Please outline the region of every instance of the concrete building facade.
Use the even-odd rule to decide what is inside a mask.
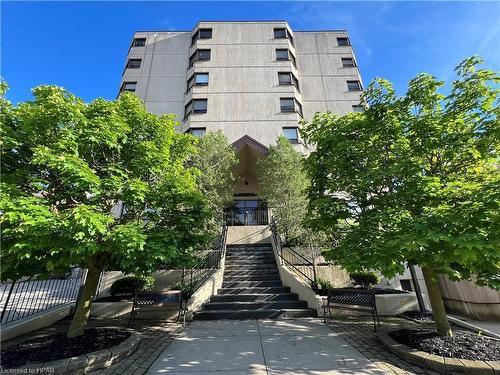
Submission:
[[[269,145],[273,145],[280,134],[286,136],[300,152],[308,153],[308,146],[300,139],[299,126],[300,120],[311,120],[315,113],[330,111],[339,115],[358,110],[362,85],[353,50],[346,31],[293,31],[285,21],[253,22],[199,22],[192,31],[168,32],[136,32],[133,38],[122,78],[120,90],[134,91],[143,100],[150,111],[157,114],[174,113],[180,122],[180,131],[196,135],[221,130],[235,147],[240,162],[236,172],[241,178],[235,187],[236,223],[255,224],[268,219],[255,216],[260,209],[265,209],[265,203],[258,199],[259,190],[256,168],[257,161],[266,155]],[[240,211],[251,212],[250,219],[238,216]]]

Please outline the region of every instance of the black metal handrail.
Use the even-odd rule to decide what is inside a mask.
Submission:
[[[2,309],[0,320],[1,324],[6,324],[61,305],[76,301],[82,283],[84,271],[79,268],[73,268],[66,274],[47,278],[35,277],[5,282],[0,284],[0,305]]]
[[[181,277],[181,282],[185,287],[186,290],[181,291],[185,294],[187,291],[189,297],[197,290],[201,287],[202,284],[220,268],[222,260],[225,256],[227,235],[227,226],[223,225],[220,238],[218,245],[214,249],[207,253],[204,257],[197,261],[197,263],[189,269],[183,269]]]
[[[318,291],[318,286],[316,270],[314,262],[309,260],[289,246],[284,245],[278,232],[276,221],[273,219],[271,222],[270,227],[272,234],[272,241],[282,264],[285,264],[289,266],[303,279],[309,284],[314,291]]]

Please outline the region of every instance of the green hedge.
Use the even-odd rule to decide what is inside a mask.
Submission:
[[[356,273],[350,273],[349,276],[351,280],[355,285],[359,285],[365,287],[370,287],[379,283],[380,279],[379,279],[378,275],[373,272],[358,272]]]
[[[110,292],[112,296],[121,295],[133,295],[135,291],[147,291],[151,290],[155,283],[155,279],[151,276],[127,276],[127,277],[120,279],[116,281],[112,284]]]

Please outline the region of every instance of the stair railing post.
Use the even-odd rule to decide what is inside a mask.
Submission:
[[[312,260],[313,276],[313,287],[314,291],[317,291],[318,287],[317,278],[316,267],[315,262],[315,258],[313,254]]]
[[[281,265],[284,265],[283,250],[283,246],[280,235],[278,233],[277,237],[277,241],[279,244],[280,253]]]

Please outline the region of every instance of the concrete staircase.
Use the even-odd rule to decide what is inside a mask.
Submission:
[[[316,310],[307,308],[307,302],[298,300],[298,295],[290,292],[289,288],[282,285],[272,249],[270,244],[257,245],[228,245],[227,249],[223,283],[217,295],[211,297],[210,302],[204,304],[203,310],[194,314],[194,319],[199,320],[276,318],[311,317],[316,316]]]

